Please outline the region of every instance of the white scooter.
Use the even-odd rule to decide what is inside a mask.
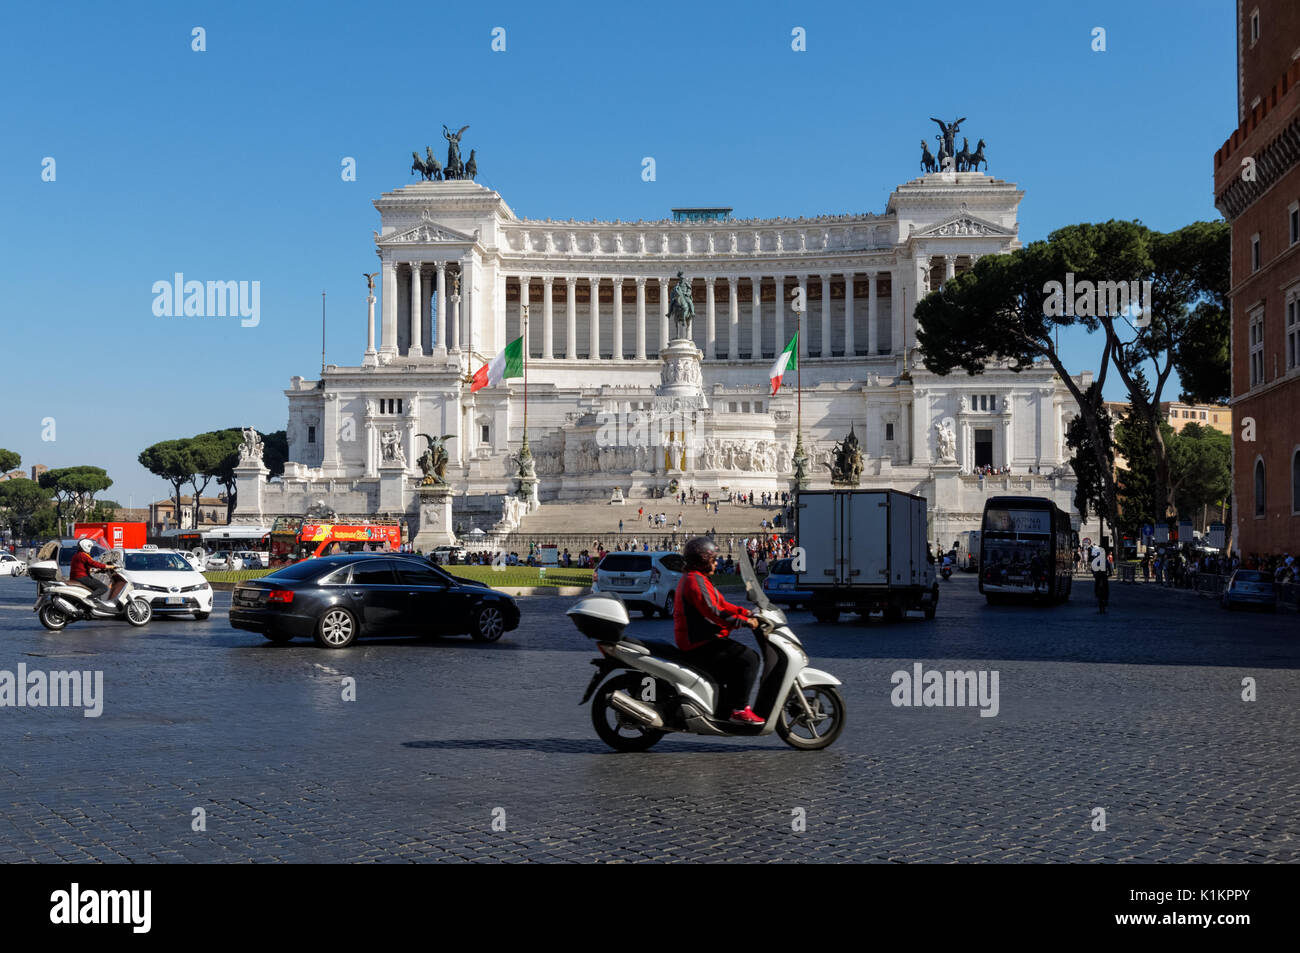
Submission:
[[[146,625],[152,617],[152,609],[149,601],[134,594],[134,586],[115,563],[109,563],[110,587],[101,602],[88,588],[61,578],[58,561],[43,561],[29,565],[29,574],[38,584],[38,596],[34,608],[42,625],[50,631],[60,631],[73,621],[90,621],[100,619],[123,619],[135,628]]]
[[[774,731],[788,744],[800,750],[817,750],[831,745],[844,729],[846,713],[844,699],[836,687],[842,683],[828,673],[808,667],[809,659],[780,609],[769,603],[744,553],[739,564],[749,600],[755,604],[759,626],[754,632],[764,662],[753,711],[766,720],[762,726],[738,725],[716,711],[719,687],[711,676],[692,667],[688,655],[667,642],[642,641],[623,633],[630,621],[625,606],[615,595],[595,594],[580,599],[567,613],[581,632],[596,641],[602,656],[591,663],[598,667],[579,705],[592,699],[592,719],[596,732],[606,744],[618,751],[646,751],[668,733],[677,731],[716,736],[762,736]],[[623,673],[605,682],[607,675],[622,668]]]

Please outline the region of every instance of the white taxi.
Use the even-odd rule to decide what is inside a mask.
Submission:
[[[7,552],[0,552],[0,576],[8,575],[17,576],[23,575],[27,569],[26,563]]]
[[[207,619],[211,614],[213,602],[213,590],[207,580],[181,552],[149,546],[139,549],[126,549],[123,555],[123,573],[130,579],[138,593],[149,600],[154,614],[189,613],[197,620]]]

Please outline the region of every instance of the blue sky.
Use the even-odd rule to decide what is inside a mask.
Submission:
[[[5,147],[0,152],[0,375],[4,396],[0,446],[21,452],[25,465],[101,464],[117,482],[108,496],[138,505],[169,490],[134,461],[150,442],[227,426],[285,427],[288,378],[319,371],[321,291],[328,293],[328,362],[356,364],[365,343],[363,271],[375,270],[373,198],[407,182],[412,149],[446,154],[440,126],[472,124],[463,146],[478,149],[479,181],[499,191],[517,214],[542,218],[659,218],[678,205],[730,205],[743,217],[882,211],[890,190],[917,174],[917,140],[936,132],[928,116],[969,116],[962,133],[988,141],[989,171],[1024,188],[1020,233],[1026,242],[1072,222],[1134,217],[1159,230],[1218,216],[1211,198],[1211,156],[1235,126],[1233,0],[1149,0],[1079,4],[1039,0],[933,5],[857,3],[464,4],[354,4],[170,3],[9,5],[0,32]],[[237,319],[155,317],[151,286],[179,271],[190,278],[261,281],[261,324],[243,329]],[[1099,344],[1069,340],[1071,367],[1094,367]],[[641,181],[641,157],[657,159],[657,182]],[[339,176],[344,156],[356,158],[357,182]],[[1107,51],[1091,51],[1091,30],[1105,28]],[[790,49],[794,27],[806,29],[807,52]],[[506,29],[506,52],[490,50],[494,27]],[[206,52],[191,50],[193,27],[206,30]],[[56,181],[41,181],[43,158],[56,159]],[[55,418],[56,440],[42,441],[42,420]]]

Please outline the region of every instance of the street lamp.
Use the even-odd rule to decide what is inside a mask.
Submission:
[[[794,476],[796,491],[808,490],[809,482],[807,467],[807,458],[802,441],[801,386],[801,375],[802,363],[796,352],[796,387],[797,403],[796,444],[793,456]],[[793,308],[796,318],[796,341],[802,342],[802,328],[801,324],[804,305],[801,294],[796,294]]]

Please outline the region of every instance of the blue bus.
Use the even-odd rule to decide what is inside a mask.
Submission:
[[[1073,570],[1073,533],[1069,515],[1049,499],[1036,497],[998,496],[987,499],[983,512],[978,570],[979,588],[990,605],[1013,599],[1055,603],[1066,601],[1071,594]]]

